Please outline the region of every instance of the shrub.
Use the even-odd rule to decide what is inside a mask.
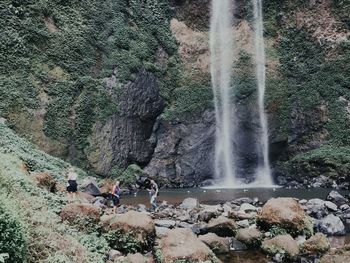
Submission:
[[[14,215],[12,211],[8,210],[8,209],[4,203],[8,197],[4,196],[1,196],[0,200],[0,253],[8,254],[9,258],[6,262],[12,263],[18,263],[26,261],[26,241],[25,236],[24,229],[21,223],[18,218]]]

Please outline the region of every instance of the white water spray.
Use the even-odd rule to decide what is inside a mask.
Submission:
[[[265,48],[263,34],[264,29],[263,24],[262,0],[253,0],[254,18],[255,40],[256,66],[256,73],[258,89],[258,96],[259,118],[261,128],[259,144],[260,152],[262,155],[262,161],[259,160],[259,164],[257,172],[257,176],[255,184],[259,185],[261,187],[265,186],[266,187],[273,186],[273,181],[272,179],[269,158],[268,132],[267,117],[265,112],[264,103],[266,83],[266,67]]]
[[[229,188],[235,186],[235,162],[233,152],[233,144],[232,135],[234,128],[232,124],[234,119],[233,109],[231,101],[232,90],[231,83],[233,60],[233,54],[234,50],[233,45],[234,41],[233,30],[233,23],[232,0],[212,0],[212,8],[210,32],[211,71],[212,83],[216,113],[216,134],[215,157],[215,170],[216,178],[224,177],[223,184]]]

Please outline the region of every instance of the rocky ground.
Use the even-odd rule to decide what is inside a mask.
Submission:
[[[149,212],[145,205],[132,206],[120,205],[116,214],[111,214],[111,210],[107,206],[107,200],[101,197],[93,197],[86,194],[79,194],[79,200],[75,203],[66,205],[61,212],[61,219],[71,225],[87,231],[96,228],[108,241],[111,248],[108,254],[108,262],[223,262],[219,259],[231,250],[260,250],[273,262],[350,262],[350,245],[336,249],[331,247],[328,237],[345,235],[347,228],[350,224],[350,212],[349,199],[332,190],[325,200],[318,199],[302,200],[290,198],[273,198],[264,203],[257,199],[242,198],[221,204],[213,205],[200,204],[197,199],[187,198],[179,205],[173,205],[165,203],[160,204],[157,212]]]

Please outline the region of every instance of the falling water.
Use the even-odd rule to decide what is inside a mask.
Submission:
[[[268,133],[267,118],[264,107],[264,100],[266,84],[266,69],[265,64],[266,60],[265,55],[265,50],[263,34],[264,29],[263,24],[262,0],[253,0],[254,12],[255,41],[256,63],[256,72],[258,88],[258,96],[259,118],[261,129],[259,143],[260,141],[260,151],[262,155],[262,159],[259,163],[257,174],[256,184],[259,184],[259,186],[272,186],[273,182],[271,174],[269,159]]]
[[[234,163],[232,133],[234,132],[233,121],[234,116],[231,100],[231,81],[233,61],[233,28],[232,24],[233,20],[232,4],[232,0],[212,0],[212,10],[210,32],[211,71],[212,83],[216,113],[216,138],[215,161],[215,168],[216,178],[224,177],[223,184],[228,187],[235,187],[235,177]]]

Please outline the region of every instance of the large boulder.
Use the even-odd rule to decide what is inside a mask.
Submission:
[[[99,208],[89,204],[67,204],[67,205],[63,207],[60,215],[62,220],[67,222],[70,224],[77,226],[80,230],[88,229],[92,228],[97,225],[100,219],[100,210]]]
[[[50,173],[46,172],[43,172],[39,173],[33,174],[38,186],[45,189],[50,192],[56,192],[57,181],[52,177]]]
[[[226,238],[220,237],[213,233],[207,233],[209,234],[201,235],[197,238],[203,242],[209,247],[211,248],[216,255],[224,254],[229,252],[230,248],[230,242],[229,238]]]
[[[298,202],[291,198],[272,198],[262,207],[262,211],[258,216],[258,224],[264,228],[268,229],[272,226],[277,226],[286,229],[288,233],[295,235],[300,234],[304,234],[307,236],[311,236],[313,233],[313,224],[311,218],[305,213],[303,209]]]
[[[320,233],[316,233],[316,234],[304,242],[302,246],[302,251],[307,254],[319,254],[327,252],[330,248],[330,243],[326,236],[324,234]]]
[[[276,254],[280,254],[283,258],[289,259],[293,259],[299,255],[299,250],[298,243],[289,235],[280,235],[268,240],[266,240],[263,242],[261,247],[264,252],[270,255],[275,256]]]
[[[254,228],[247,228],[245,229],[239,229],[237,233],[236,239],[242,242],[247,245],[247,246],[252,248],[260,246],[262,238],[262,234],[258,229]]]
[[[223,216],[219,216],[218,218],[215,218],[211,220],[210,221],[206,227],[206,230],[209,232],[217,234],[218,236],[225,237],[233,237],[236,233],[237,226],[234,220],[227,218]]]
[[[343,223],[340,218],[332,214],[331,214],[318,221],[317,226],[320,232],[330,235],[341,235],[345,234],[345,227]]]
[[[344,247],[344,248],[331,251],[325,255],[320,259],[319,263],[346,263],[350,262],[350,246],[346,246],[348,247]]]
[[[152,219],[148,214],[134,211],[129,211],[124,214],[105,216],[101,217],[101,221],[102,229],[111,246],[123,252],[130,252],[126,250],[129,249],[136,251],[141,251],[144,249],[149,249],[153,245],[155,236],[155,227],[154,223]]]
[[[160,241],[160,253],[162,258],[162,262],[172,263],[177,262],[203,262],[207,261],[212,262],[218,262],[218,260],[212,251],[192,233],[189,229],[178,228],[169,231]]]

